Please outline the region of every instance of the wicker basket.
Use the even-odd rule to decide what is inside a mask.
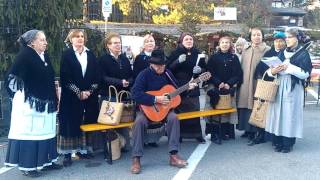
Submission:
[[[120,158],[121,156],[121,142],[120,138],[118,134],[113,132],[114,134],[111,135],[114,137],[110,137],[111,139],[111,148],[112,156],[112,160],[116,160]],[[107,145],[108,146],[109,146],[108,142]]]
[[[265,81],[264,78],[266,74],[266,72],[265,72],[262,78],[263,79],[258,79],[258,80],[255,92],[254,97],[264,100],[266,100],[272,102],[274,101],[277,93],[277,88],[278,90],[279,83],[276,77],[273,81]]]
[[[231,96],[230,94],[226,95],[219,95],[220,99],[219,97],[219,101],[218,103],[215,107],[215,109],[230,109],[232,108],[231,101],[232,101]]]
[[[249,124],[253,125],[260,128],[265,128],[266,124],[266,117],[269,105],[269,102],[267,101],[262,102],[259,98],[258,100],[254,100],[254,104],[251,115],[249,119]]]

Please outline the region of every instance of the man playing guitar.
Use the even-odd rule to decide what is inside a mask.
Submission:
[[[156,105],[165,106],[170,105],[170,97],[166,95],[152,95],[147,93],[147,91],[152,91],[159,90],[163,87],[169,84],[175,86],[175,79],[170,71],[167,70],[165,66],[165,56],[162,50],[154,50],[149,60],[150,64],[150,67],[143,70],[137,77],[134,85],[132,91],[133,97],[138,105],[147,106],[151,107],[153,105],[156,109]],[[166,131],[168,138],[170,158],[169,163],[172,166],[182,168],[188,165],[186,160],[181,159],[178,155],[178,150],[180,145],[179,141],[180,133],[180,125],[176,115],[171,109],[167,115],[162,121],[166,121]],[[134,174],[140,173],[141,169],[140,159],[143,155],[143,141],[145,131],[151,121],[147,118],[145,114],[140,110],[137,114],[134,124],[132,134],[133,142],[132,155],[133,159],[131,168],[131,172]],[[192,89],[198,84],[191,82],[189,85],[188,89]]]

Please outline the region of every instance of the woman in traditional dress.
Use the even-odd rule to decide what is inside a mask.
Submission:
[[[205,62],[205,58],[200,58],[201,54],[198,49],[194,48],[194,39],[191,33],[183,32],[179,39],[177,48],[172,52],[168,59],[167,67],[172,71],[178,82],[177,86],[179,87],[189,82],[192,78],[196,78],[204,71],[206,66]],[[200,91],[198,87],[197,88],[181,94],[182,98],[182,102],[175,110],[180,113],[184,112],[195,111],[200,111],[200,103],[199,101]],[[194,138],[201,143],[205,143],[202,133],[200,122],[200,118],[195,118],[180,123],[181,133],[180,138]]]
[[[234,97],[236,85],[240,85],[242,81],[242,71],[240,62],[236,54],[232,52],[231,40],[231,36],[222,36],[219,40],[219,48],[218,52],[213,54],[210,58],[207,64],[207,70],[212,74],[212,78],[207,82],[215,87],[207,92],[210,97],[210,103],[213,108],[218,104],[220,94],[225,94],[223,95],[229,94]],[[234,124],[237,124],[237,120],[236,120],[228,115],[227,118],[223,118],[222,129],[223,136],[222,138],[226,140],[230,138],[234,138]],[[217,142],[218,127],[214,124],[213,129],[214,133],[211,134],[211,141]]]
[[[85,124],[96,123],[99,111],[98,98],[98,85],[101,79],[99,74],[97,61],[95,55],[85,45],[87,38],[86,33],[80,29],[74,29],[69,32],[66,41],[71,43],[71,47],[64,51],[61,60],[60,72],[61,88],[61,96],[59,110],[59,127],[58,150],[59,154],[64,154],[64,159],[63,164],[69,167],[72,163],[71,157],[72,153],[76,153],[81,158],[92,158],[92,151],[91,142],[80,129],[80,125]]]
[[[56,147],[56,123],[57,97],[54,80],[55,76],[54,71],[48,56],[45,52],[47,45],[46,37],[43,31],[35,30],[30,30],[23,34],[18,40],[21,45],[21,49],[16,58],[15,62],[9,71],[6,81],[6,86],[10,95],[13,99],[12,104],[11,123],[8,137],[9,139],[5,165],[10,166],[18,166],[19,170],[23,171],[23,174],[27,176],[36,177],[41,174],[37,170],[46,169],[59,169],[63,166],[54,163],[58,160],[58,155]]]
[[[237,94],[237,107],[238,117],[239,121],[237,127],[238,130],[244,130],[245,132],[240,137],[248,137],[250,144],[254,137],[256,130],[256,128],[248,123],[252,111],[254,99],[253,98],[257,81],[254,77],[254,74],[256,67],[265,53],[271,48],[263,42],[263,31],[259,28],[252,28],[249,37],[251,40],[251,45],[242,51],[241,64],[243,72],[243,82],[241,85]]]
[[[310,57],[308,51],[299,44],[304,37],[302,33],[296,28],[291,28],[286,31],[286,40],[287,48],[279,53],[279,59],[284,62],[282,64],[267,71],[270,76],[277,74],[280,83],[278,89],[275,102],[271,103],[267,114],[266,131],[274,135],[275,152],[280,152],[287,153],[291,151],[295,142],[296,138],[303,138],[303,112],[304,90],[305,79],[309,77],[311,72],[312,66]]]

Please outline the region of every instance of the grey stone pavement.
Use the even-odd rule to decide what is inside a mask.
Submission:
[[[230,180],[234,179],[239,180],[249,180],[253,179],[260,180],[310,180],[320,180],[320,104],[316,106],[314,97],[308,94],[304,114],[304,139],[298,139],[293,151],[287,154],[279,153],[274,152],[270,142],[249,147],[246,145],[247,140],[239,137],[242,132],[236,131],[236,140],[223,141],[222,145],[211,144],[195,169],[189,179],[194,180],[205,180],[209,179],[216,180]],[[145,155],[142,160],[142,173],[138,175],[131,175],[130,170],[131,160],[130,153],[123,154],[120,160],[114,161],[113,165],[107,164],[103,159],[102,154],[96,154],[95,158],[91,160],[76,160],[71,167],[61,169],[63,170],[43,172],[42,176],[36,179],[89,179],[91,180],[110,179],[172,179],[177,173],[179,169],[172,167],[168,165],[167,138],[163,137],[161,140],[158,148],[145,148]],[[182,157],[189,158],[192,153],[198,145],[195,141],[190,140],[182,142],[180,153]],[[16,167],[4,173],[0,174],[0,179],[7,180],[30,179],[21,175]],[[1,148],[0,146],[0,168],[3,167],[6,145],[6,138],[0,139]]]

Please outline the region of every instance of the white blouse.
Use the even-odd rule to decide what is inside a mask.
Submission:
[[[73,49],[78,60],[81,66],[83,78],[85,75],[88,61],[87,63],[87,52],[85,51],[90,50],[86,47],[84,47],[83,52],[79,53],[75,47],[73,47]]]

